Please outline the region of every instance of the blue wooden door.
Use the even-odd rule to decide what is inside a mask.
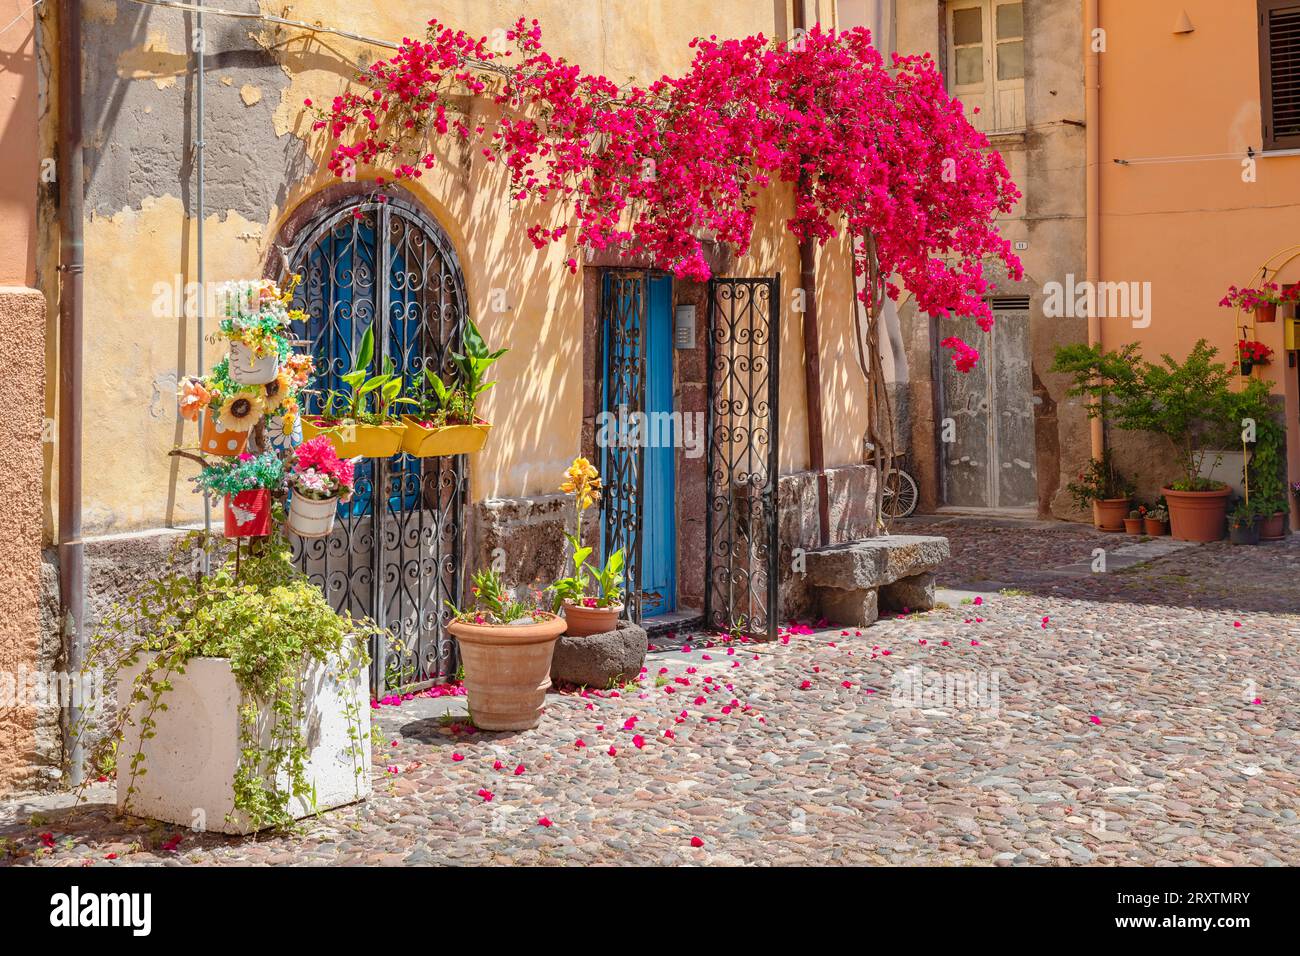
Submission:
[[[621,423],[614,433],[598,431],[602,476],[606,492],[602,507],[602,554],[607,556],[614,548],[625,548],[629,617],[635,621],[675,609],[675,576],[674,435],[671,416],[673,407],[672,278],[618,270],[607,273],[603,285],[604,343],[602,361],[602,411]]]
[[[668,275],[649,278],[649,292],[646,313],[646,372],[645,405],[648,439],[644,454],[644,496],[642,516],[641,566],[642,618],[675,610],[676,580],[674,441],[677,431],[672,425],[673,397],[672,286]]]

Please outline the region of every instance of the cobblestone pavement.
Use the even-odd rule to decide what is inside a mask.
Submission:
[[[1300,542],[1231,549],[1227,544],[1186,548],[1137,567],[1097,574],[1078,572],[1098,547],[1115,552],[1132,541],[1078,527],[913,521],[905,531],[935,530],[952,538],[954,557],[940,573],[941,586],[996,581],[1007,591],[944,592],[949,606],[855,630],[797,628],[775,644],[688,642],[652,652],[643,685],[612,696],[552,695],[540,729],[514,735],[467,732],[454,718],[458,698],[419,698],[377,711],[376,794],[364,804],[328,812],[291,835],[243,839],[191,833],[114,815],[110,784],[95,785],[88,803],[70,809],[66,796],[12,801],[0,807],[0,857],[20,865],[407,863],[886,864],[1300,864],[1300,758],[1296,701],[1300,680]],[[935,697],[945,681],[957,694]]]

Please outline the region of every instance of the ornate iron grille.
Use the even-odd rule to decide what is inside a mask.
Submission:
[[[779,475],[778,388],[779,323],[780,277],[755,279],[717,278],[710,280],[707,379],[708,414],[706,538],[704,612],[706,627],[722,631],[777,636],[778,562],[777,480]]]
[[[644,498],[644,464],[641,444],[631,430],[636,419],[631,416],[644,411],[645,393],[646,344],[644,333],[648,295],[647,275],[643,271],[609,270],[603,276],[601,306],[601,364],[598,376],[600,419],[597,423],[596,434],[604,492],[602,496],[602,539],[604,555],[623,547],[625,556],[625,617],[638,623],[641,618],[641,577],[640,572],[641,504]]]
[[[424,686],[451,678],[456,670],[455,644],[445,628],[451,617],[445,601],[459,601],[463,588],[463,515],[467,493],[466,457],[417,459],[401,454],[385,459],[368,459],[358,464],[356,493],[351,503],[340,505],[334,531],[326,538],[293,540],[293,559],[323,591],[336,609],[369,616],[392,635],[383,647],[372,646],[371,691]],[[439,225],[416,205],[398,197],[381,204],[361,198],[331,210],[305,230],[288,255],[289,269],[304,276],[293,305],[306,311],[309,320],[293,331],[308,344],[317,366],[316,391],[308,397],[304,413],[320,410],[329,389],[341,390],[341,376],[350,370],[363,334],[376,320],[374,370],[389,357],[408,383],[422,379],[425,368],[451,373],[450,353],[458,344],[467,310],[463,278],[453,246]]]

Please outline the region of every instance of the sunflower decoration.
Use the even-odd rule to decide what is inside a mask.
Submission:
[[[599,499],[601,491],[601,481],[598,470],[584,457],[577,457],[565,474],[565,480],[559,487],[563,493],[575,495],[579,510],[585,510],[595,504]]]
[[[228,431],[247,432],[259,421],[266,412],[264,393],[259,389],[252,389],[232,393],[216,412],[217,423],[222,430]]]
[[[273,413],[280,409],[290,397],[293,388],[292,375],[290,370],[282,366],[274,379],[262,386],[264,406],[267,413]]]

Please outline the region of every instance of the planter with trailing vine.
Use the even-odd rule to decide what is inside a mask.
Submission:
[[[247,767],[243,751],[250,746],[267,755],[284,752],[284,765],[274,770],[274,786],[288,795],[283,817],[293,820],[368,798],[371,791],[369,735],[371,720],[366,672],[341,653],[322,661],[304,659],[290,716],[277,713],[275,703],[246,696],[228,658],[200,657],[186,661],[183,673],[172,672],[164,698],[168,710],[153,713],[152,736],[142,740],[140,730],[150,704],[148,697],[133,704],[118,754],[142,756],[147,773],[132,777],[130,761],[118,766],[118,806],[122,811],[186,827],[199,825],[210,831],[242,835],[272,824],[254,819],[237,805],[242,790],[256,798],[271,785],[260,768]],[[118,672],[117,699],[130,701],[136,681],[159,661],[152,656]],[[294,788],[294,772],[299,773],[306,787]],[[287,730],[296,721],[296,742]],[[155,669],[151,681],[163,676]]]

